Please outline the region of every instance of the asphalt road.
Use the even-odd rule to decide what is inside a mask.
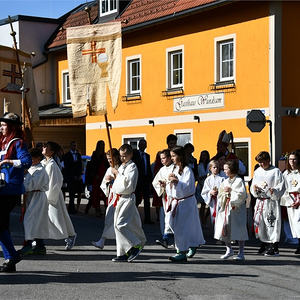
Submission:
[[[224,246],[216,244],[209,236],[209,232],[205,231],[208,243],[198,250],[196,255],[186,263],[175,264],[168,261],[168,257],[174,254],[174,249],[165,249],[154,244],[156,239],[160,237],[159,224],[143,225],[148,241],[144,249],[138,258],[131,263],[113,263],[111,260],[116,254],[114,241],[110,241],[103,251],[99,250],[91,245],[91,241],[97,239],[102,231],[104,219],[89,215],[78,214],[71,217],[78,235],[76,246],[70,251],[64,251],[64,241],[47,241],[47,256],[28,256],[18,264],[16,273],[0,275],[0,299],[157,299],[300,299],[300,256],[295,256],[293,247],[282,245],[279,257],[268,257],[256,255],[258,245],[253,241],[247,243],[245,251],[246,261],[241,263],[232,260],[221,261],[219,257],[224,253]],[[19,208],[12,213],[11,226],[12,235],[17,249],[21,248],[23,237],[23,231],[22,226],[19,222]]]

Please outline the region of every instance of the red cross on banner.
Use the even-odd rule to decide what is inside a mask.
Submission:
[[[6,76],[11,77],[11,83],[16,84],[16,79],[21,79],[21,73],[16,72],[16,65],[12,64],[11,65],[11,69],[10,71],[6,70],[3,70],[3,76]]]
[[[97,63],[97,54],[104,53],[105,53],[105,48],[96,49],[96,43],[97,42],[93,41],[91,43],[91,49],[86,50],[82,50],[82,55],[92,55],[92,63]]]

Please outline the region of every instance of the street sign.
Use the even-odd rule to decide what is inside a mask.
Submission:
[[[251,111],[247,113],[246,122],[247,127],[253,132],[259,132],[264,128],[266,123],[266,119],[264,113],[260,110],[251,110]]]

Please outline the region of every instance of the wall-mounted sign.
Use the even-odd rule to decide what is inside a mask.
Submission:
[[[179,97],[172,99],[174,100],[173,107],[174,112],[179,112],[195,110],[207,109],[214,108],[224,107],[224,93],[212,93],[208,94],[203,94],[187,96]]]

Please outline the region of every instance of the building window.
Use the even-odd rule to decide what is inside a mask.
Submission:
[[[138,149],[138,142],[142,139],[146,139],[146,135],[142,135],[144,134],[140,135],[130,135],[124,136],[122,137],[123,143],[124,144],[128,144],[134,149]]]
[[[215,82],[234,81],[235,79],[235,36],[226,37],[220,38],[215,39],[216,66],[215,75]]]
[[[62,74],[62,87],[63,103],[71,103],[70,91],[69,78],[69,73],[66,71],[65,70]]]
[[[100,0],[100,7],[101,7],[100,11],[100,15],[103,16],[111,14],[117,12],[117,0]]]
[[[167,89],[172,89],[181,88],[183,87],[184,79],[184,61],[183,46],[178,46],[180,47],[168,48],[167,51]]]
[[[128,60],[128,83],[127,94],[140,94],[140,84],[141,79],[140,74],[141,76],[140,67],[140,59],[138,58],[139,59]]]
[[[243,176],[248,177],[251,172],[249,169],[250,168],[249,161],[250,163],[250,159],[249,154],[250,156],[249,149],[249,142],[247,141],[241,141],[237,142],[235,138],[234,142],[235,148],[235,153],[238,158],[243,162],[246,168],[246,172]],[[246,178],[245,178],[246,180],[248,179]]]
[[[175,130],[174,133],[177,137],[177,145],[179,146],[183,146],[188,143],[192,143],[193,138],[192,133],[193,133],[192,129],[186,129],[184,130]]]

